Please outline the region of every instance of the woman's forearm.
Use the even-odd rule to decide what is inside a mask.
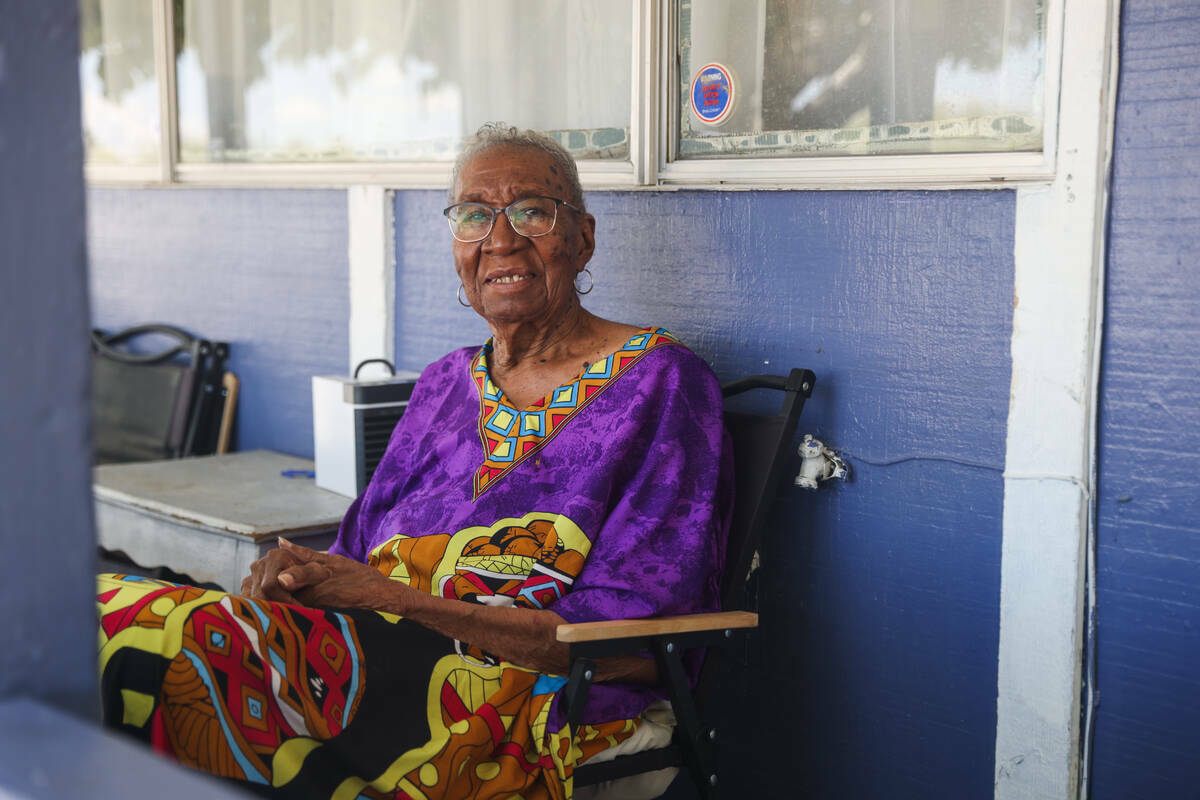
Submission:
[[[564,675],[569,671],[569,646],[556,640],[556,628],[567,621],[552,610],[486,605],[424,594],[402,584],[394,584],[395,588],[379,599],[378,609],[398,614],[449,637],[471,644],[506,661],[544,673]],[[652,660],[635,657],[621,657],[598,660],[595,680],[646,683],[657,683],[657,668]]]
[[[280,546],[288,558],[280,557],[287,567],[269,574],[279,587],[262,585],[264,580],[248,581],[265,598],[329,608],[358,608],[392,613],[412,620],[445,636],[467,643],[514,664],[545,673],[563,675],[569,670],[569,646],[556,640],[556,628],[566,621],[552,610],[485,605],[429,595],[412,588],[406,582],[391,580],[364,564],[340,556],[321,553],[281,540]],[[653,661],[633,656],[598,660],[594,680],[657,683],[657,671]],[[274,599],[269,592],[275,587],[288,596]]]
[[[555,641],[556,627],[566,622],[554,611],[500,606],[490,606],[411,591],[402,598],[403,611],[396,612],[444,635],[473,645],[504,660],[545,673],[564,674],[569,667],[567,645]]]

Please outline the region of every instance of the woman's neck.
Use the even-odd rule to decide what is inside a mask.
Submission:
[[[592,329],[598,318],[587,311],[576,301],[568,312],[560,315],[550,324],[542,325],[527,322],[508,325],[501,323],[490,324],[493,337],[493,346],[491,366],[501,372],[513,370],[531,362],[550,364],[572,358],[580,348],[590,342]]]
[[[523,328],[517,325],[510,331],[499,325],[491,325],[494,335],[492,355],[489,359],[489,372],[509,403],[518,408],[526,408],[553,389],[572,380],[593,363],[608,356],[637,331],[636,327],[601,319],[583,309],[577,303],[571,313],[562,316],[558,325],[539,328]]]

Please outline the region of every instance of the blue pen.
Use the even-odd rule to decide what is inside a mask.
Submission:
[[[281,476],[287,478],[315,478],[315,471],[311,470],[295,469],[281,470]]]

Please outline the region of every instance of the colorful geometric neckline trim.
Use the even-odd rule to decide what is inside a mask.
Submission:
[[[632,336],[617,350],[602,360],[591,365],[572,381],[558,387],[526,409],[518,410],[508,403],[500,389],[491,381],[487,360],[492,347],[489,339],[470,363],[470,374],[478,389],[480,404],[478,427],[484,458],[473,478],[473,497],[476,498],[544,446],[573,418],[609,385],[650,351],[662,345],[681,344],[677,338],[663,328],[644,328]]]

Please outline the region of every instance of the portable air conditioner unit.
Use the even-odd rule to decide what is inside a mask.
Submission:
[[[315,469],[317,486],[350,497],[357,497],[367,485],[382,457],[393,429],[406,408],[418,375],[401,372],[390,378],[369,380],[340,376],[313,376],[312,383]]]

